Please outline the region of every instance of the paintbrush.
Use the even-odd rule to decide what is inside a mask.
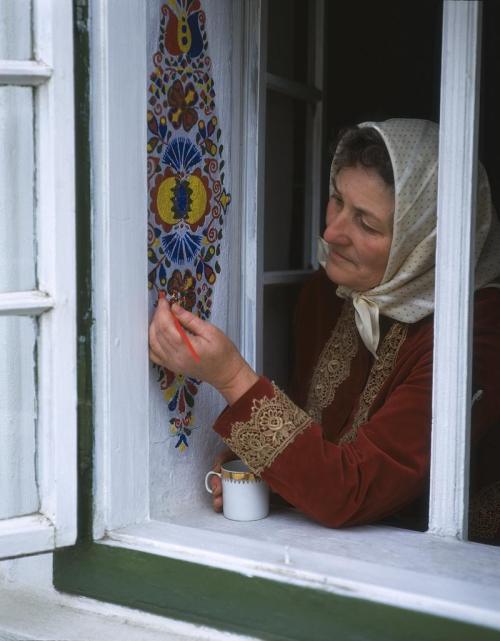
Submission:
[[[172,313],[174,323],[178,332],[189,351],[193,357],[197,362],[201,361],[200,357],[197,353],[187,335],[185,331],[177,318],[173,312]],[[159,298],[166,298],[165,292],[161,291],[159,293]],[[174,298],[173,298],[168,301],[170,305],[178,301]]]

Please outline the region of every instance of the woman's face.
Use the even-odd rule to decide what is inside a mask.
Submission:
[[[392,226],[395,203],[393,191],[383,180],[376,171],[359,166],[342,168],[335,177],[336,189],[327,206],[326,219],[326,227],[323,236],[330,248],[326,264],[326,273],[333,282],[361,292],[370,289],[381,283],[387,264],[392,240]]]

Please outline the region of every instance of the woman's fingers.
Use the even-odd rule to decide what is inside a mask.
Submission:
[[[222,511],[223,502],[222,491],[222,486],[221,479],[213,475],[211,479],[212,497],[212,506],[214,511],[218,512]]]
[[[213,476],[211,480],[212,496],[212,504],[214,512],[221,512],[223,508],[222,482],[219,477]],[[219,452],[216,458],[212,469],[217,472],[221,473],[221,467],[225,462],[236,459],[237,457],[232,450],[226,447],[226,448]]]
[[[171,312],[169,304],[164,298],[160,298],[149,328],[149,334],[150,356],[152,361],[159,365],[165,366],[174,371],[183,371],[186,358],[183,348],[183,342],[176,327],[174,318]]]
[[[152,349],[150,349],[149,352],[149,357],[151,361],[157,365],[162,366],[163,366],[163,362],[160,356]]]
[[[176,303],[174,303],[171,309],[171,313],[175,315],[184,328],[188,329],[190,333],[196,336],[204,337],[207,331],[208,324],[197,316],[186,310]]]
[[[222,486],[221,481],[218,477],[214,476],[213,475],[211,479],[211,483],[212,493],[214,497],[219,497],[222,493]]]
[[[211,480],[212,496],[212,507],[215,512],[221,512],[223,508],[222,482],[220,478],[216,476],[212,476]],[[234,454],[229,448],[226,448],[217,454],[212,470],[220,473],[222,464],[237,457]]]
[[[172,312],[168,303],[164,298],[159,298],[158,305],[152,323],[155,327],[158,340],[169,345],[178,345],[182,344],[182,340],[177,330]]]
[[[223,501],[222,496],[218,496],[220,497],[215,497],[213,500],[213,508],[215,512],[221,512],[223,507]]]

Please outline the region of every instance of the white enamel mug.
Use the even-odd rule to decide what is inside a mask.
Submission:
[[[208,472],[205,478],[205,486],[207,491],[212,494],[212,490],[209,485],[209,480],[213,474],[222,479],[223,514],[228,519],[238,521],[251,521],[265,518],[269,512],[269,489],[266,483],[252,472],[241,460],[232,460],[221,465],[221,473],[213,471]]]

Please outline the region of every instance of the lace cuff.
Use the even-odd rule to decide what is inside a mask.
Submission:
[[[222,439],[255,473],[259,474],[266,468],[272,465],[274,461],[312,422],[311,417],[296,405],[280,390],[272,383],[272,396],[264,396],[260,398],[253,398],[250,413],[250,418],[245,421],[235,421],[230,424],[230,433]]]

